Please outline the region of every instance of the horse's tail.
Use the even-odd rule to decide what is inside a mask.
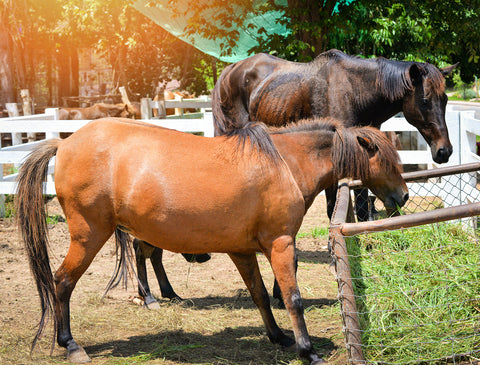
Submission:
[[[105,297],[109,290],[110,290],[122,283],[123,287],[127,288],[129,268],[133,268],[133,258],[135,254],[132,251],[132,243],[131,236],[117,227],[115,230],[116,254],[117,259],[116,262],[116,266],[113,274],[105,290],[103,297]],[[141,286],[141,282],[137,280],[138,284]],[[131,270],[136,277],[136,275],[133,269],[132,270]],[[144,291],[143,286],[141,289]]]
[[[243,128],[246,123],[249,119],[248,111],[243,102],[243,97],[239,95],[242,91],[238,89],[238,82],[234,78],[239,76],[234,73],[236,64],[233,64],[226,67],[222,72],[216,83],[212,92],[212,110],[214,123],[215,135],[225,135],[231,130]]]
[[[48,252],[48,234],[46,218],[46,209],[43,194],[43,183],[46,178],[50,159],[55,156],[61,139],[52,139],[42,143],[30,153],[19,171],[15,203],[17,223],[23,239],[27,254],[31,271],[35,281],[40,298],[42,313],[37,332],[32,344],[31,350],[33,350],[45,327],[47,321],[51,315],[54,321],[54,339],[56,334],[57,320],[54,314],[55,296],[55,288]]]

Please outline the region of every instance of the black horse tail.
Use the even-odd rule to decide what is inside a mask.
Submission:
[[[228,66],[223,70],[212,91],[212,107],[215,135],[217,136],[227,134],[229,131],[243,128],[249,119],[249,114],[246,106],[243,102],[245,97],[237,94],[245,92],[238,88],[240,82],[238,73],[235,68],[236,63]]]
[[[135,277],[136,275],[133,269],[133,260],[134,254],[132,250],[132,241],[131,237],[127,232],[123,231],[121,227],[117,227],[115,230],[116,256],[116,266],[113,274],[105,290],[103,297],[112,289],[122,283],[123,288],[127,288],[129,271],[131,271]],[[145,291],[137,277],[137,281],[144,293]]]
[[[30,153],[19,171],[15,203],[16,219],[26,250],[31,271],[35,281],[40,299],[42,313],[37,332],[34,338],[31,349],[33,350],[44,329],[49,317],[53,317],[54,323],[54,334],[52,344],[52,350],[56,335],[57,321],[54,311],[56,298],[54,281],[48,254],[48,234],[44,196],[43,183],[46,178],[50,159],[56,155],[61,139],[52,139],[42,143]]]

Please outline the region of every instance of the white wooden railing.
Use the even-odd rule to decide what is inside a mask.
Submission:
[[[0,118],[0,133],[11,133],[13,146],[0,148],[0,217],[3,212],[3,203],[2,198],[3,194],[15,194],[16,172],[3,176],[3,164],[9,164],[20,165],[25,157],[38,142],[22,144],[20,136],[22,132],[46,133],[46,139],[56,136],[61,132],[74,132],[90,121],[86,120],[56,120],[59,112],[55,109],[47,109],[45,114],[11,118]],[[455,111],[448,109],[446,115],[448,129],[454,152],[447,165],[457,165],[480,161],[480,157],[476,155],[476,136],[480,134],[480,120],[474,118],[474,112],[466,111]],[[180,119],[179,116],[174,116],[175,119],[148,119],[148,122],[161,126],[187,132],[199,132],[208,137],[212,137],[214,132],[213,125],[213,118],[209,106],[210,101],[201,100],[203,118],[187,119]],[[430,149],[419,135],[420,149],[414,151],[404,150],[398,151],[403,164],[427,164],[433,167],[437,166],[431,158]],[[402,131],[419,132],[408,123],[403,117],[395,117],[384,123],[381,129],[385,131]],[[45,187],[47,194],[55,194],[53,179],[53,172],[54,160],[52,160],[49,170],[50,175]],[[166,102],[167,107],[189,108],[197,105],[185,100],[180,102],[170,101]],[[149,99],[148,104],[149,109],[159,106]],[[472,178],[471,188],[476,189],[475,185]],[[454,201],[451,205],[459,205]]]

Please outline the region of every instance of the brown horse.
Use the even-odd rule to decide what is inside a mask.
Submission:
[[[68,359],[73,362],[90,361],[88,355],[73,339],[70,329],[69,301],[75,285],[105,242],[114,232],[121,250],[122,268],[128,260],[127,232],[133,236],[169,251],[190,253],[215,252],[227,253],[237,267],[261,314],[270,340],[283,346],[290,346],[295,342],[285,335],[275,322],[256,259],[256,252],[262,252],[270,262],[291,318],[298,352],[313,364],[323,363],[313,349],[305,324],[302,302],[296,281],[294,240],[306,210],[323,184],[345,176],[361,177],[388,206],[402,205],[408,193],[395,159],[384,158],[384,149],[378,145],[376,135],[360,128],[356,134],[344,129],[309,126],[295,130],[285,130],[273,135],[275,146],[263,124],[249,125],[232,133],[229,137],[206,138],[129,120],[108,118],[91,122],[66,139],[47,140],[31,153],[20,170],[16,200],[16,214],[41,301],[42,317],[32,348],[45,327],[45,321],[52,311],[58,344],[68,349]],[[42,190],[48,163],[56,155],[55,176],[56,192],[69,226],[71,242],[67,255],[53,278],[47,252],[47,228]],[[299,161],[290,171],[285,161]],[[331,153],[332,145],[343,146],[335,148],[336,153]],[[297,182],[294,177],[300,174],[303,178]],[[282,151],[283,159],[275,147]],[[130,153],[134,146],[137,153]]]
[[[91,120],[109,117],[119,117],[135,119],[140,119],[140,114],[139,109],[130,104],[113,104],[99,103],[92,106],[83,108],[59,108],[59,116],[61,120]]]
[[[287,128],[283,128],[271,131],[272,140],[287,164],[301,190],[305,203],[305,214],[318,194],[330,185],[339,176],[355,178],[360,178],[360,170],[370,171],[371,167],[363,165],[368,161],[364,158],[365,152],[354,139],[354,135],[362,135],[371,141],[370,149],[374,154],[379,153],[379,160],[384,166],[379,178],[386,171],[397,170],[398,156],[395,150],[397,146],[393,144],[395,133],[381,133],[370,127],[341,128],[339,123],[332,120],[320,120],[300,121],[298,125],[292,124]],[[160,289],[162,297],[174,300],[183,300],[175,291],[169,281],[162,262],[163,253],[161,248],[151,246],[146,242],[135,239],[134,242],[136,257],[138,278],[139,282],[138,293],[144,298],[145,304],[148,308],[158,308],[158,302],[152,294],[147,280],[146,257],[150,258]],[[324,139],[329,139],[328,146],[324,146],[326,154],[330,153],[332,164],[329,160],[315,186],[305,180],[304,172],[307,162],[298,158],[298,153],[291,150],[296,138],[301,131],[305,133],[319,134]],[[387,206],[392,207],[396,203],[403,205],[408,199],[408,192],[402,197],[397,197],[395,202],[385,202]],[[365,179],[367,186],[374,191],[382,181]],[[273,296],[281,301],[281,296],[276,282]],[[290,139],[288,145],[282,144],[283,134],[288,135]],[[303,137],[299,142],[298,149],[308,149],[309,145],[303,145]],[[340,136],[344,136],[344,143],[340,144],[340,139],[333,140],[336,132]],[[197,262],[207,261],[210,257],[206,255],[196,255],[202,259]],[[346,170],[340,173],[334,171],[341,168]],[[354,146],[358,149],[352,154],[349,150],[353,150]],[[354,159],[356,154],[360,160]],[[320,141],[320,136],[315,138]],[[372,172],[373,175],[379,172]]]
[[[452,151],[445,120],[445,107],[448,99],[445,93],[445,76],[452,72],[456,65],[440,69],[427,63],[396,61],[382,58],[370,59],[363,59],[347,55],[337,50],[331,50],[321,54],[311,63],[299,63],[291,62],[266,54],[258,54],[226,67],[219,78],[212,93],[212,104],[216,135],[222,135],[235,128],[240,128],[250,121],[260,121],[270,125],[279,126],[305,118],[313,117],[332,117],[340,121],[346,126],[370,125],[379,128],[382,123],[399,112],[403,112],[407,121],[417,128],[430,146],[433,160],[439,163],[447,162]],[[326,190],[328,216],[331,217],[335,203],[336,185]],[[357,211],[369,211],[363,209]]]

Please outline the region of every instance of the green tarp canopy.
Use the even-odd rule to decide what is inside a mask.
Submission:
[[[192,45],[205,53],[213,56],[225,62],[236,62],[251,56],[248,50],[257,45],[258,29],[264,28],[267,32],[261,37],[268,37],[275,34],[282,35],[287,35],[289,30],[278,21],[285,14],[281,11],[270,11],[258,16],[251,15],[247,17],[246,24],[252,24],[254,28],[248,28],[236,29],[240,35],[231,55],[225,56],[221,56],[221,43],[226,41],[223,39],[207,39],[198,34],[191,36],[186,36],[184,32],[189,15],[188,6],[190,0],[179,0],[175,2],[175,6],[180,14],[186,14],[185,18],[179,17],[175,17],[172,10],[168,5],[168,0],[157,0],[155,5],[150,5],[151,0],[137,0],[132,6],[164,29],[180,39]],[[337,2],[334,13],[338,11],[337,8],[340,2],[347,5],[356,0],[342,0]],[[287,0],[275,0],[278,5],[288,6]],[[220,28],[218,24],[215,25]]]
[[[158,1],[156,6],[146,6],[151,0],[137,0],[132,6],[164,29],[180,39],[192,45],[205,53],[213,56],[225,62],[236,62],[246,58],[252,54],[247,51],[258,44],[257,39],[257,30],[263,27],[267,33],[264,37],[274,34],[286,35],[288,31],[285,26],[279,24],[278,19],[283,16],[283,12],[271,11],[260,16],[252,16],[247,19],[248,22],[254,25],[255,29],[237,29],[240,34],[239,40],[231,55],[227,56],[220,56],[221,52],[220,44],[226,40],[219,39],[206,39],[197,34],[192,37],[188,37],[184,34],[184,30],[187,24],[186,18],[175,17],[172,11],[168,6],[168,0]],[[188,0],[179,0],[175,2],[175,6],[182,14],[186,12],[188,18]],[[284,0],[278,4],[286,4],[286,0]]]

